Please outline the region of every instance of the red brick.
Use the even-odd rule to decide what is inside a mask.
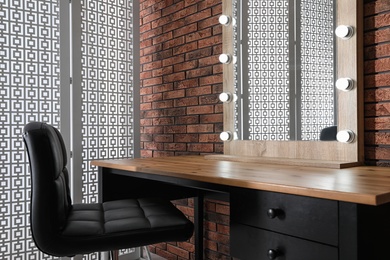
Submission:
[[[141,119],[140,121],[140,125],[143,126],[149,126],[153,125],[153,123],[152,119]]]
[[[144,95],[142,97],[142,102],[149,102],[158,101],[162,100],[162,94],[160,93],[156,93],[158,94]]]
[[[166,49],[168,50],[163,50],[152,54],[153,60],[156,61],[160,60],[163,61],[168,58],[172,57],[172,49]],[[165,65],[163,65],[163,67],[168,67]]]
[[[162,92],[170,91],[173,90],[173,83],[166,83],[168,84],[156,85],[158,86],[153,86],[153,93]]]
[[[191,115],[187,116],[180,116],[175,118],[175,124],[198,124],[199,122],[199,116],[197,115]]]
[[[185,91],[183,90],[173,90],[175,91],[171,91],[163,93],[163,98],[166,99],[172,99],[181,98],[185,96]]]
[[[212,75],[212,67],[205,67],[201,68],[192,70],[186,72],[186,78],[198,78],[204,76]]]
[[[384,87],[390,86],[390,73],[381,73],[383,74],[367,75],[366,75],[364,80],[365,88]]]
[[[147,87],[150,86],[157,85],[162,83],[162,78],[153,78],[149,79],[146,79],[142,80],[142,82],[143,86]]]
[[[364,20],[364,29],[367,30],[376,28],[376,29],[390,25],[390,13],[383,13],[375,16],[369,17]]]
[[[211,86],[201,86],[203,87],[191,88],[187,89],[186,92],[186,96],[195,96],[211,94]]]
[[[144,133],[147,134],[159,134],[164,133],[164,127],[162,126],[149,126],[151,127],[147,126],[149,127],[144,127]]]
[[[218,5],[221,6],[221,1],[219,0],[204,0],[206,1],[201,1],[198,6],[198,9],[201,10],[211,7]]]
[[[175,73],[171,73],[173,74],[163,76],[163,82],[166,83],[180,81],[185,79],[185,73],[183,72],[179,72]]]
[[[364,7],[364,14],[365,16],[372,15],[382,12],[386,11],[390,11],[390,2],[387,0],[378,0],[365,4]]]
[[[152,103],[143,103],[139,105],[141,106],[140,107],[141,111],[148,110],[152,109]]]
[[[216,212],[220,214],[229,215],[230,215],[230,206],[228,205],[224,205],[217,203],[216,206]]]
[[[390,148],[388,147],[366,147],[365,150],[365,155],[366,159],[380,160],[384,160],[389,161],[390,159]]]
[[[176,10],[182,10],[185,6],[185,5],[184,1],[179,1],[181,2],[178,2],[168,7],[167,7],[162,11],[162,15],[165,16],[172,14],[176,12],[178,11]]]
[[[176,72],[180,71],[184,71],[196,68],[198,67],[198,62],[197,60],[194,60],[190,61],[177,64],[174,67],[174,71]]]
[[[204,39],[198,41],[198,44],[199,48],[205,48],[211,46],[218,45],[222,43],[222,36],[220,35],[216,36],[215,36]]]
[[[178,55],[190,52],[191,51],[197,50],[198,44],[197,46],[197,42],[190,42],[192,43],[185,44],[174,48],[173,51],[173,55]]]
[[[190,133],[203,133],[207,132],[211,133],[214,132],[214,125],[212,124],[198,124],[196,125],[188,125],[187,128],[187,132]]]
[[[171,151],[169,150],[178,151],[186,151],[186,144],[182,143],[165,143],[163,148],[164,148],[165,151]]]
[[[163,135],[159,134],[161,135],[156,135],[154,138],[154,142],[173,142],[174,136],[175,135],[167,134]],[[149,141],[151,141],[150,139]]]
[[[196,50],[185,53],[185,59],[188,60],[198,59],[211,56],[213,54],[212,52],[212,48],[208,47],[210,48],[198,49],[196,49]]]
[[[192,15],[186,16],[186,18],[185,18],[188,23],[191,23],[203,20],[211,16],[211,9],[207,9],[199,12],[195,13]]]
[[[199,81],[196,77],[195,79],[189,79],[178,82],[175,83],[175,88],[178,89],[190,88],[199,86]]]
[[[159,118],[154,118],[152,119],[153,125],[172,125],[174,121],[174,118],[172,117],[157,117]]]
[[[144,149],[151,150],[162,150],[162,149],[164,146],[164,144],[162,143],[148,142],[144,142]]]
[[[369,133],[365,133],[365,144],[372,145],[390,145],[390,133],[388,132],[367,132]]]
[[[169,126],[165,126],[164,129],[164,133],[186,133],[186,129],[187,130],[185,125],[173,125]]]
[[[200,152],[209,153],[213,152],[214,148],[212,144],[202,144],[199,143],[195,144],[188,144],[188,151],[196,152]]]
[[[189,257],[189,252],[185,250],[178,247],[173,246],[169,244],[168,243],[167,248],[168,252],[170,252],[181,257],[186,258],[188,259]]]
[[[223,114],[211,114],[209,115],[201,115],[200,118],[200,123],[219,123],[223,122]]]
[[[173,153],[175,152],[165,151],[153,151],[153,153],[152,157],[167,157],[176,155]]]
[[[204,77],[200,78],[200,83],[201,87],[203,85],[208,85],[213,84],[222,83],[222,74],[218,75],[214,75],[206,77]]]
[[[194,143],[199,141],[199,135],[197,134],[175,134],[174,137],[174,142],[181,142]]]
[[[210,114],[214,112],[214,106],[210,105],[205,105],[201,106],[195,106],[187,107],[187,114]]]
[[[197,32],[198,28],[196,23],[192,23],[174,30],[173,34],[175,38],[181,36],[183,36],[183,40],[184,38],[186,42],[189,42],[187,37],[189,33]]]
[[[365,116],[374,116],[378,117],[383,116],[390,116],[390,102],[388,103],[384,103],[370,104],[366,104],[365,107]]]
[[[208,38],[212,36],[212,30],[211,28],[207,28],[203,30],[197,30],[192,33],[188,34],[189,32],[187,31],[185,36],[186,42],[190,42],[200,40],[206,38]],[[199,48],[201,48],[200,45]]]
[[[173,65],[179,63],[184,62],[184,57],[185,59],[184,55],[174,55],[173,57],[167,58],[162,61],[162,65],[165,66]]]
[[[180,38],[175,38],[171,40],[167,41],[163,43],[163,48],[164,50],[173,48],[184,44],[185,42],[185,38],[183,37],[178,37]],[[171,52],[173,51],[171,50],[170,50]]]
[[[188,98],[184,98],[176,99],[174,101],[174,106],[177,107],[186,107],[191,106],[198,105],[198,98],[196,97],[186,97]]]
[[[152,103],[152,108],[154,109],[171,108],[173,107],[173,100],[166,100],[162,101],[156,101]]]
[[[227,235],[222,234],[215,232],[210,231],[206,231],[205,233],[205,237],[208,239],[227,245],[229,244],[229,236]]]
[[[222,234],[229,235],[230,233],[230,229],[228,225],[217,224],[217,232]]]
[[[209,104],[215,104],[219,102],[219,94],[215,94],[211,95],[201,96],[199,99],[200,102],[198,102],[202,105]]]
[[[199,142],[219,142],[221,141],[219,137],[219,134],[215,133],[217,134],[200,134],[199,137]]]
[[[366,118],[365,121],[365,130],[390,130],[390,117],[378,117],[374,118]]]

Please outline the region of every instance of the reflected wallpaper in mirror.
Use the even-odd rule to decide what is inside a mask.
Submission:
[[[277,140],[281,141],[298,140],[319,140],[321,129],[334,125],[336,121],[335,104],[336,97],[334,85],[335,69],[334,19],[335,15],[334,0],[297,0],[293,1],[285,0],[260,0],[244,1],[234,0],[233,4],[234,36],[235,76],[236,106],[235,117],[237,138],[245,140]]]

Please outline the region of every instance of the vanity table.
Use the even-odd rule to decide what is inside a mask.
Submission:
[[[141,184],[137,183],[139,190],[151,195],[172,196],[177,190],[177,197],[196,196],[210,191],[230,194],[231,222],[231,255],[240,259],[295,259],[299,260],[314,259],[334,260],[389,259],[387,250],[390,240],[390,172],[389,168],[363,166],[341,169],[337,169],[284,165],[266,164],[255,162],[241,162],[225,160],[216,160],[208,156],[181,156],[174,157],[92,161],[92,165],[99,166],[101,195],[101,200],[133,195],[139,192],[126,187],[131,182],[141,180]],[[197,231],[201,230],[203,226],[199,222]],[[197,254],[197,259],[202,259],[201,255]]]

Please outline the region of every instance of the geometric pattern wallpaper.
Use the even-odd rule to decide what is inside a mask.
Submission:
[[[263,0],[248,2],[248,68],[249,105],[249,140],[288,140],[290,137],[289,119],[290,115],[289,83],[289,63],[291,60],[289,56],[289,30],[290,26],[289,13],[289,2],[286,0],[280,0],[272,1]]]
[[[233,36],[237,38],[241,35],[243,39],[235,39],[236,45],[241,42],[241,51],[235,54],[243,64],[235,66],[236,71],[242,69],[242,73],[234,77],[240,103],[236,105],[236,129],[240,129],[240,122],[243,126],[241,135],[244,139],[255,140],[318,140],[321,129],[333,125],[335,121],[334,60],[334,0],[315,1],[307,0],[297,0],[293,1],[283,0],[270,1],[266,0],[254,0],[246,2],[241,6],[243,10],[237,12],[237,2],[233,2],[234,12],[235,17],[242,14],[242,18],[237,20],[242,23],[235,32]],[[239,86],[240,75],[244,86]]]
[[[301,140],[319,140],[319,133],[321,129],[333,125],[335,121],[335,106],[334,75],[335,71],[334,52],[334,0],[313,1],[309,0],[302,0],[301,5],[300,26],[301,74]]]
[[[100,159],[132,158],[134,154],[134,137],[133,116],[134,112],[133,91],[134,85],[133,68],[134,64],[133,55],[133,1],[127,0],[98,1],[94,0],[81,0],[82,16],[81,35],[82,97],[82,152],[83,164],[82,187],[82,201],[88,203],[98,202],[98,173],[97,168],[90,165],[91,160]],[[84,255],[84,259],[98,259],[99,254]],[[120,252],[122,254],[132,252],[132,248]]]
[[[29,212],[31,185],[29,174],[28,160],[22,138],[23,127],[30,121],[42,121],[60,127],[60,44],[59,19],[60,9],[58,0],[33,1],[29,0],[18,1],[0,0],[0,168],[0,259],[24,260],[59,259],[41,253],[33,243],[29,226]],[[82,106],[82,110],[83,184],[83,202],[97,202],[97,170],[88,166],[91,159],[133,157],[133,96],[132,1],[113,0],[109,1],[86,1],[82,2],[82,58]],[[100,259],[100,254],[89,254],[82,259]]]
[[[0,0],[0,139],[0,258],[12,260],[55,259],[38,251],[32,240],[29,225],[29,211],[31,184],[27,157],[22,138],[22,131],[25,124],[31,121],[43,121],[58,127],[60,118],[59,63],[59,8],[57,0],[36,1],[28,0],[18,1]]]
[[[82,48],[81,52],[82,74],[82,135],[83,157],[83,202],[98,202],[97,168],[90,166],[90,161],[96,159],[111,159],[133,157],[134,130],[132,126],[134,105],[133,104],[133,32],[133,1],[127,0],[97,1],[93,0],[85,0],[81,1],[82,9]]]

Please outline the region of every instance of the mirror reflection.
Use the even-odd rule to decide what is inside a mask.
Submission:
[[[233,4],[234,44],[234,52],[235,118],[235,131],[238,139],[247,140],[277,140],[281,141],[298,140],[320,140],[320,134],[323,129],[336,124],[336,113],[335,109],[336,93],[334,85],[335,77],[335,53],[336,49],[334,36],[335,18],[335,0],[272,0],[258,0],[246,1],[234,0]]]

